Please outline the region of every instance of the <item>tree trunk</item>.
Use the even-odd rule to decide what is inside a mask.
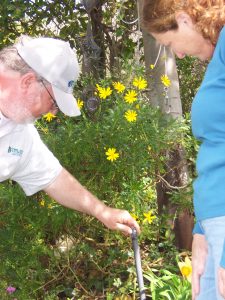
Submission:
[[[144,52],[147,76],[150,89],[149,98],[153,106],[158,106],[166,114],[175,118],[182,117],[182,108],[179,90],[179,83],[175,59],[174,55],[170,49],[161,46],[161,53],[159,53],[160,47],[154,39],[150,35],[143,31]],[[159,213],[161,213],[163,207],[166,207],[168,214],[172,216],[170,223],[174,231],[175,235],[176,245],[181,249],[191,249],[192,238],[193,218],[189,211],[183,211],[177,214],[174,222],[174,217],[178,209],[175,205],[171,204],[168,193],[172,190],[174,186],[179,187],[186,185],[188,180],[188,172],[183,148],[178,145],[177,149],[173,151],[168,151],[167,155],[168,157],[168,163],[167,172],[162,181],[157,186],[157,197]],[[160,77],[165,74],[168,76],[171,81],[171,85],[167,91],[167,97],[165,97],[165,88],[161,82]],[[149,66],[154,65],[157,59],[158,56],[158,60],[153,70]],[[165,184],[166,181],[169,184]]]
[[[105,72],[105,53],[104,38],[104,34],[102,24],[102,9],[103,1],[97,0],[81,0],[87,12],[88,16],[88,20],[86,36],[84,37],[81,45],[82,51],[83,60],[82,73],[85,74],[92,74],[96,78],[100,78],[104,76]]]

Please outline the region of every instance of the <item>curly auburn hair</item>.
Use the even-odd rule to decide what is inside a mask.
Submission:
[[[182,1],[174,0],[143,0],[142,15],[142,25],[148,32],[157,33],[163,33],[170,30],[174,30],[178,29],[178,25],[175,16],[176,12],[182,11],[186,12],[192,19],[195,25],[197,30],[202,33],[203,37],[210,40],[212,44],[216,44],[219,34],[222,28],[225,24],[225,0],[180,0]]]

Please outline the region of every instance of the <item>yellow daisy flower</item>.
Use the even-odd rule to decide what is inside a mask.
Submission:
[[[137,77],[139,78],[134,78],[133,83],[133,85],[139,89],[139,90],[143,90],[144,89],[147,87],[147,81],[141,77]]]
[[[126,118],[128,122],[135,122],[137,119],[137,112],[133,110],[129,110],[125,112],[124,117]]]
[[[43,120],[44,118],[47,122],[51,122],[55,117],[56,119],[56,116],[50,112],[48,113],[44,115],[43,116]]]
[[[119,153],[117,153],[115,148],[108,148],[108,149],[105,153],[107,157],[107,160],[112,161],[112,162],[117,159],[118,159],[119,155]]]
[[[139,217],[134,213],[130,213],[130,214],[134,220],[135,219],[139,224],[140,222]]]
[[[82,109],[82,108],[84,104],[83,100],[79,99],[77,101],[78,108],[81,109]]]
[[[155,64],[150,64],[150,68],[153,70],[155,66],[153,65]]]
[[[102,88],[99,84],[96,84],[96,87],[99,92]]]
[[[143,214],[145,218],[143,221],[143,223],[148,222],[150,225],[156,217],[157,216],[153,216],[152,214],[152,210],[151,210],[149,211],[148,212]]]
[[[99,96],[101,99],[105,99],[112,94],[112,91],[110,87],[104,88],[105,87],[100,87],[97,83],[96,86],[99,94]]]
[[[125,102],[132,104],[133,102],[137,101],[137,94],[135,90],[130,90],[125,94],[124,98]]]
[[[192,272],[192,268],[191,259],[190,261],[189,257],[185,257],[185,261],[183,262],[178,262],[178,265],[180,270],[183,277],[186,278],[190,283],[191,281]]]
[[[45,200],[43,198],[39,203],[39,205],[44,207],[45,205]]]
[[[125,89],[125,87],[122,83],[118,82],[113,82],[113,86],[115,90],[119,93],[122,93]]]
[[[171,81],[168,77],[167,75],[162,75],[161,78],[161,82],[165,85],[163,86],[169,87],[171,85]]]

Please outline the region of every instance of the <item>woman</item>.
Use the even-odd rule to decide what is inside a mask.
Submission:
[[[197,221],[194,230],[192,253],[193,274],[192,279],[192,299],[199,300],[218,300],[225,299],[225,248],[224,244],[225,234],[225,26],[225,1],[219,0],[144,0],[143,5],[142,19],[143,27],[161,44],[170,47],[179,58],[183,58],[187,55],[195,56],[201,60],[210,60],[202,83],[196,95],[192,105],[192,129],[195,136],[201,143],[196,164],[198,176],[194,183],[194,207]]]

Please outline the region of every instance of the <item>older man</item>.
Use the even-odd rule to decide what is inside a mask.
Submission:
[[[69,116],[76,116],[80,114],[76,101],[72,94],[74,84],[79,74],[79,68],[76,56],[66,41],[50,38],[36,38],[32,39],[25,37],[16,44],[0,51],[0,182],[9,179],[17,181],[27,195],[31,195],[43,189],[51,197],[61,204],[72,209],[94,216],[110,229],[117,229],[127,234],[131,233],[131,227],[135,227],[139,232],[139,226],[127,211],[111,208],[107,206],[88,191],[64,168],[41,140],[38,133],[33,124],[34,120],[49,112],[56,113],[58,108],[65,114]]]

